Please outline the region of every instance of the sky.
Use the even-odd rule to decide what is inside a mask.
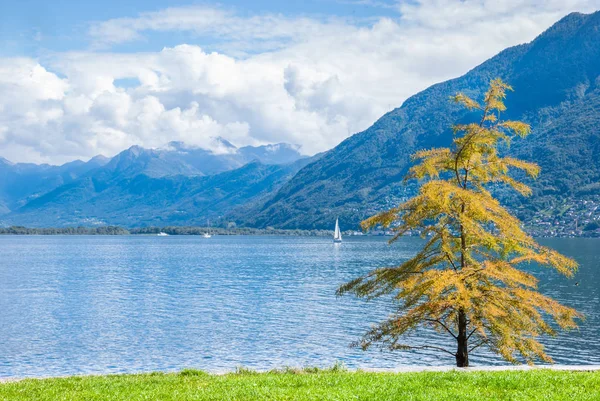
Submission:
[[[505,48],[530,41],[563,16],[573,11],[590,12],[600,9],[600,0],[307,0],[300,1],[246,0],[198,1],[132,0],[104,0],[99,2],[67,0],[0,0],[0,156],[12,161],[58,164],[102,154],[110,157],[134,144],[153,149],[174,140],[220,152],[213,138],[222,137],[239,146],[285,142],[300,145],[303,153],[309,155],[334,147],[349,136],[367,128],[385,113],[401,105],[408,97],[435,83],[461,75]]]

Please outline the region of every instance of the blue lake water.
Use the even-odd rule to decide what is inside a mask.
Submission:
[[[389,247],[383,237],[348,237],[343,244],[333,244],[329,238],[244,236],[203,238],[199,237],[89,236],[5,236],[0,238],[0,377],[13,377],[130,372],[195,368],[219,372],[242,366],[257,369],[267,369],[286,366],[329,366],[339,361],[352,368],[390,368],[405,365],[452,365],[452,357],[432,352],[391,352],[374,349],[366,352],[349,347],[371,324],[391,311],[392,306],[386,299],[368,303],[348,296],[336,299],[335,290],[340,284],[375,267],[394,264],[414,253],[421,240],[408,237]],[[578,260],[582,267],[574,280],[567,280],[548,270],[539,271],[542,291],[585,313],[587,318],[578,331],[544,340],[550,355],[560,364],[600,364],[600,239],[553,239],[542,242]],[[445,345],[446,338],[424,330],[408,340]],[[471,356],[473,364],[504,364],[497,357],[485,353]]]

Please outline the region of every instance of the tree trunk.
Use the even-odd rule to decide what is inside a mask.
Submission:
[[[458,315],[458,330],[456,359],[457,367],[469,367],[468,354],[467,322],[466,311],[460,307]],[[466,237],[462,223],[460,227],[461,239],[461,270],[466,267],[465,252],[466,254]],[[461,214],[465,214],[465,204],[463,203],[461,207]],[[466,177],[464,187],[466,190]]]
[[[456,356],[456,361],[457,367],[469,367],[468,352],[467,323],[466,313],[461,309],[458,315],[458,327],[459,331],[457,339],[458,346]]]

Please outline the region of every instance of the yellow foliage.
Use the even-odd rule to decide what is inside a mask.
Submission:
[[[555,329],[545,320],[551,320],[559,328],[567,329],[576,328],[576,319],[583,318],[577,312],[537,292],[537,278],[521,269],[531,263],[550,267],[567,276],[572,276],[578,267],[575,261],[539,244],[521,228],[521,222],[509,213],[485,188],[491,184],[506,185],[523,195],[531,194],[529,187],[509,175],[515,170],[522,171],[534,179],[540,172],[536,164],[509,157],[502,157],[497,153],[500,143],[510,144],[512,137],[526,137],[532,129],[525,122],[500,120],[499,113],[505,110],[504,100],[511,87],[497,78],[491,82],[482,105],[463,94],[457,94],[452,100],[472,110],[481,110],[483,115],[479,123],[455,125],[453,147],[418,151],[412,156],[416,163],[409,171],[407,179],[426,180],[415,197],[396,207],[365,220],[362,224],[364,229],[395,224],[396,236],[392,241],[409,231],[419,230],[428,241],[417,255],[396,267],[378,269],[341,287],[338,294],[350,292],[360,297],[371,298],[392,294],[401,306],[399,311],[367,333],[360,344],[365,348],[376,342],[382,342],[392,349],[410,349],[414,347],[400,343],[402,335],[422,325],[433,327],[440,332],[452,335],[459,345],[457,353],[439,349],[459,357],[461,344],[471,343],[471,351],[484,345],[511,362],[525,361],[532,364],[535,360],[551,361],[538,339],[542,334],[555,335]],[[425,344],[424,348],[436,348]]]
[[[455,103],[457,103],[461,104],[467,108],[471,110],[476,109],[481,109],[481,107],[478,103],[467,96],[461,93],[458,93],[458,94],[451,98]]]

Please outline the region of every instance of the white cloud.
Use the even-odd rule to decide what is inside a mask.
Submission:
[[[139,40],[143,38],[143,33],[150,31],[166,32],[171,31],[185,31],[193,33],[199,36],[209,36],[223,39],[229,42],[226,46],[230,48],[237,46],[252,46],[251,52],[261,49],[279,47],[286,43],[302,41],[307,37],[315,35],[329,35],[344,30],[348,27],[347,22],[339,18],[327,18],[289,17],[279,14],[263,14],[246,17],[239,16],[232,10],[207,6],[191,6],[185,7],[168,8],[160,11],[141,13],[137,18],[119,18],[92,24],[89,34],[93,41],[94,46],[102,48],[107,46]]]
[[[400,105],[407,97],[434,83],[460,75],[506,47],[531,40],[562,16],[573,10],[590,11],[599,6],[598,0],[537,1],[511,0],[501,2],[481,0],[423,0],[397,4],[398,18],[381,18],[369,23],[304,17],[296,18],[269,14],[243,17],[228,10],[205,7],[173,8],[132,18],[111,20],[93,25],[91,32],[95,45],[108,45],[138,40],[148,31],[189,31],[222,48],[220,52],[208,52],[195,45],[181,45],[147,53],[114,53],[97,51],[60,53],[41,61],[27,58],[0,59],[0,155],[15,161],[44,161],[56,163],[103,154],[112,155],[131,145],[158,147],[174,139],[198,146],[213,148],[212,137],[221,136],[238,145],[284,142],[299,144],[307,155],[329,149],[350,135],[366,128],[385,112]],[[128,85],[120,87],[120,80],[127,80]]]

